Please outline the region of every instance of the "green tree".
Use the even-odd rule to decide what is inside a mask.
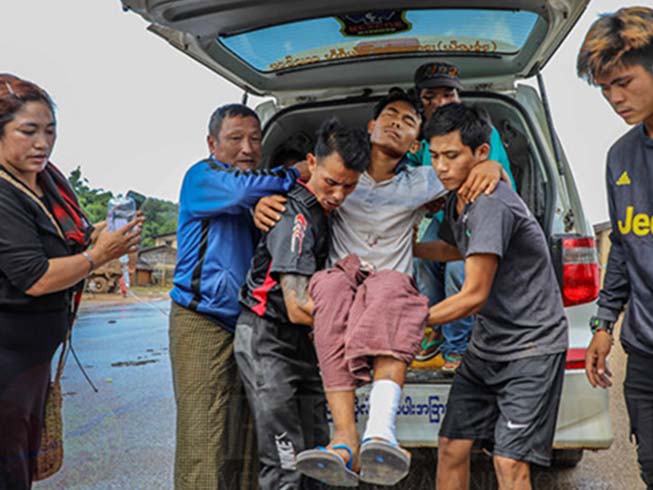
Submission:
[[[176,231],[177,225],[178,205],[172,202],[152,197],[148,197],[144,202],[141,208],[146,220],[143,230],[141,246],[146,247],[154,245],[154,236]],[[113,192],[98,188],[92,188],[89,184],[88,179],[82,176],[82,169],[78,166],[69,176],[69,181],[78,198],[82,209],[93,224],[106,219],[109,200],[114,196]]]
[[[105,220],[108,206],[108,202],[113,196],[113,192],[97,188],[91,188],[89,184],[88,179],[82,176],[81,168],[79,166],[72,171],[68,179],[77,197],[84,212],[92,223],[96,223]]]
[[[154,237],[163,234],[175,232],[177,228],[178,209],[178,205],[172,202],[156,198],[148,198],[143,204],[141,209],[146,219],[143,229],[142,240],[142,246],[146,247],[154,245]]]

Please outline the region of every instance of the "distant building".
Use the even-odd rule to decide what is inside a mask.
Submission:
[[[177,258],[177,250],[171,246],[164,243],[163,244],[141,249],[139,252],[139,263],[147,264],[151,269],[151,279],[152,283],[164,286],[171,284],[172,279]]]
[[[149,264],[145,262],[139,257],[136,266],[136,270],[134,275],[132,275],[132,284],[139,286],[150,286],[153,282],[153,268]]]
[[[165,245],[176,250],[177,248],[177,239],[176,232],[171,232],[169,233],[163,234],[153,237],[154,241],[154,246],[160,246]]]
[[[139,251],[139,259],[152,267],[156,267],[162,265],[169,265],[173,266],[176,264],[177,254],[177,250],[167,245],[163,244],[164,245],[157,245],[150,247],[144,248]]]

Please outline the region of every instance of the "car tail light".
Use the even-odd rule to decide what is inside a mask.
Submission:
[[[568,349],[566,357],[566,363],[565,370],[581,369],[585,369],[585,361],[586,349],[576,348],[578,349]]]
[[[557,266],[564,306],[571,306],[590,302],[595,300],[598,296],[600,285],[600,275],[594,237],[564,236],[557,236],[554,240],[554,262]]]

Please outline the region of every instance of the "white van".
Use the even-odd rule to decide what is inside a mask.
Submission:
[[[460,93],[464,101],[484,106],[500,133],[509,156],[518,191],[549,237],[570,325],[570,348],[554,446],[554,465],[576,466],[584,449],[608,449],[613,439],[609,418],[607,390],[593,390],[584,375],[585,348],[590,340],[588,320],[594,310],[599,288],[599,274],[592,228],[586,219],[567,160],[553,129],[539,73],[585,10],[589,0],[447,0],[359,1],[257,0],[122,0],[124,7],[139,14],[151,24],[149,29],[183,52],[251,94],[273,97],[256,108],[264,123],[264,154],[273,156],[279,148],[290,148],[304,153],[312,148],[314,131],[327,116],[335,115],[348,124],[363,127],[370,117],[372,104],[392,86],[412,87],[415,68],[430,60],[442,60],[456,64],[467,91]],[[445,410],[451,379],[433,371],[410,372],[398,416],[398,436],[402,445],[413,448],[436,447],[439,427]],[[360,390],[357,403],[357,418],[362,425],[367,414],[366,390]],[[538,76],[540,92],[519,80]]]

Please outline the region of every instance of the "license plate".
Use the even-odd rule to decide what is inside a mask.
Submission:
[[[396,424],[396,433],[398,441],[405,447],[436,447],[439,429],[445,413],[449,389],[447,385],[415,385],[405,385],[397,413]],[[359,433],[363,435],[369,412],[369,393],[371,386],[369,385],[357,390],[355,404],[355,417]],[[331,416],[328,412],[329,423],[331,423]]]

